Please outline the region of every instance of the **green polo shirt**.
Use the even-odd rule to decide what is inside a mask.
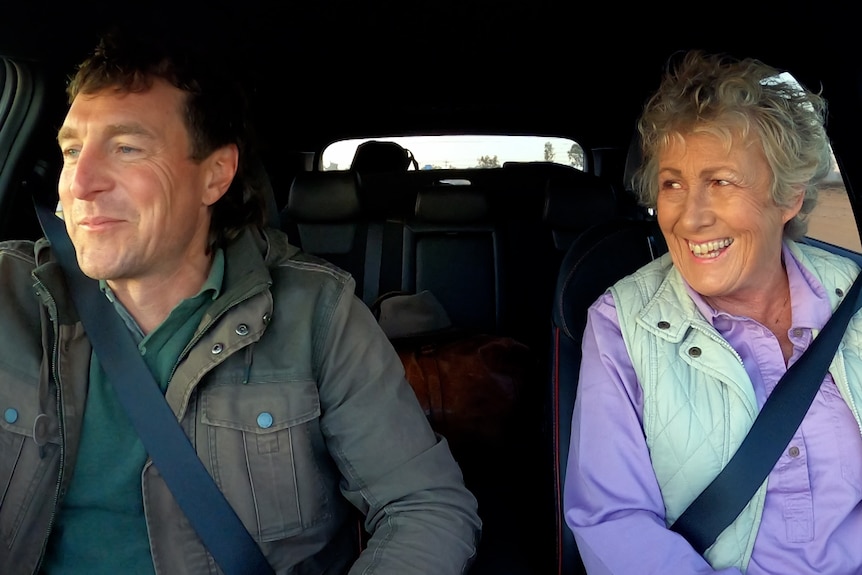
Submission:
[[[62,501],[48,544],[42,572],[48,575],[133,575],[154,573],[143,507],[141,477],[147,454],[97,358],[93,353],[90,369],[90,378],[77,464],[66,496]],[[224,273],[224,254],[220,250],[215,253],[209,277],[197,295],[181,302],[157,328],[145,336],[105,283],[101,282],[102,288],[130,329],[149,368],[164,392],[181,353],[193,336],[208,307],[219,296]]]

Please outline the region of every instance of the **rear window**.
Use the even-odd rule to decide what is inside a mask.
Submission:
[[[423,170],[485,168],[501,167],[505,162],[525,162],[546,161],[574,167],[584,170],[584,153],[580,145],[571,140],[557,137],[482,135],[447,135],[443,136],[419,136],[387,137],[343,140],[332,143],[323,151],[319,168],[323,170],[349,170],[357,147],[368,140],[395,142],[410,151],[417,164],[408,168]]]

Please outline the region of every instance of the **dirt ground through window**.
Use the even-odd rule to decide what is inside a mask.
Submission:
[[[810,237],[857,251],[862,253],[862,245],[849,199],[843,187],[822,189],[819,194],[818,203],[811,215],[808,231]]]

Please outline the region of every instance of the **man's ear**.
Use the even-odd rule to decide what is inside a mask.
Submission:
[[[228,144],[214,151],[209,157],[204,160],[207,168],[204,194],[202,199],[205,205],[211,206],[223,196],[230,186],[237,172],[239,159],[238,147],[234,144]]]

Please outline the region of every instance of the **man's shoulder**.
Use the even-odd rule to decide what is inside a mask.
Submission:
[[[298,247],[289,243],[286,234],[277,230],[265,230],[268,247],[265,259],[267,267],[274,276],[286,274],[293,276],[299,275],[325,281],[329,278],[339,284],[343,285],[353,280],[351,274],[336,265],[321,257],[305,252]]]
[[[35,242],[27,240],[5,240],[0,243],[0,261],[5,268],[8,265],[25,265],[31,268],[35,266],[36,260],[36,255]]]

